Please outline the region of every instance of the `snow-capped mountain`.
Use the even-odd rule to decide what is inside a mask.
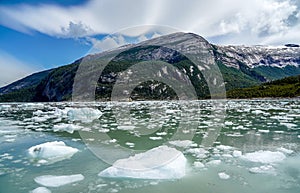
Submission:
[[[84,61],[90,65],[82,76],[83,79],[87,79],[92,76],[99,62],[104,59],[118,53],[105,68],[99,78],[95,93],[97,99],[102,100],[109,100],[110,94],[118,76],[125,70],[137,62],[146,61],[161,61],[169,63],[179,69],[174,74],[180,71],[190,78],[199,98],[209,98],[209,90],[203,74],[205,70],[211,67],[205,63],[212,64],[216,64],[222,74],[226,89],[228,90],[256,85],[261,83],[286,77],[300,74],[300,50],[299,46],[292,44],[280,47],[262,46],[221,46],[211,44],[202,37],[196,34],[179,32],[159,37],[136,44],[127,45],[116,49],[100,53],[92,54],[78,60],[71,64],[50,70],[44,73],[34,74],[0,89],[0,101],[62,101],[71,99],[74,79],[80,64]],[[132,95],[133,99],[169,99],[176,98],[174,91],[166,85],[154,81],[141,84],[137,87]],[[203,65],[194,66],[189,59],[194,57],[204,61],[201,61]],[[166,76],[170,74],[163,68],[157,73],[161,76]],[[212,57],[205,57],[208,55]]]

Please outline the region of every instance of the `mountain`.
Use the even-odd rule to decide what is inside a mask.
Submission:
[[[22,89],[36,86],[40,83],[42,79],[46,77],[52,70],[47,70],[41,72],[35,73],[22,79],[12,83],[8,85],[1,88],[0,87],[0,92],[1,94],[5,94],[9,93]]]
[[[97,100],[110,100],[114,85],[116,83],[118,75],[129,79],[128,82],[134,82],[130,78],[130,74],[124,75],[123,71],[127,70],[139,62],[152,61],[159,61],[167,63],[177,68],[177,70],[171,70],[167,71],[162,67],[158,77],[173,76],[184,82],[187,76],[191,82],[199,99],[210,98],[209,80],[205,77],[205,70],[212,67],[204,64],[213,62],[218,66],[225,83],[226,90],[248,87],[294,75],[300,74],[300,48],[295,44],[290,44],[281,47],[259,46],[223,46],[210,44],[203,37],[190,33],[183,33],[179,32],[163,36],[132,45],[128,45],[112,50],[100,53],[88,55],[78,60],[71,64],[54,69],[34,74],[0,89],[0,101],[61,101],[70,100],[72,96],[74,80],[76,76],[84,80],[92,80],[95,84],[94,93]],[[167,84],[154,80],[149,80],[135,87],[130,97],[134,100],[157,99],[176,99],[177,97],[173,89]],[[199,66],[195,66],[190,58],[198,58],[210,61],[202,61]],[[78,75],[78,70],[83,63],[86,65],[83,73]],[[110,62],[101,70],[101,65],[105,60]],[[84,90],[87,85],[75,85]],[[91,78],[97,75],[98,82]],[[95,72],[103,71],[100,75]],[[89,96],[82,96],[83,100]],[[213,58],[207,57],[208,54]],[[181,77],[182,73],[186,76]],[[137,71],[132,74],[140,72]]]
[[[227,92],[227,97],[230,98],[251,98],[272,97],[300,97],[300,75],[296,76],[288,77],[282,79],[273,81],[256,86],[255,86],[248,88],[244,88],[234,89]]]

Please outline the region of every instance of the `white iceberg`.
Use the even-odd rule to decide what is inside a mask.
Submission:
[[[53,129],[54,132],[63,131],[73,134],[72,133],[75,131],[81,130],[83,127],[76,125],[72,124],[68,124],[62,123],[63,124],[54,125],[52,129]]]
[[[261,150],[256,152],[250,153],[248,153],[240,157],[243,159],[248,160],[246,161],[257,162],[267,164],[269,164],[283,161],[286,157],[282,152],[278,152],[264,151]]]
[[[218,145],[216,148],[223,151],[226,151],[234,149],[233,147],[224,145]]]
[[[65,142],[59,141],[56,141],[52,142],[48,142],[38,145],[32,147],[28,149],[28,153],[31,158],[39,161],[37,162],[43,164],[48,164],[52,163],[66,159],[71,158],[74,154],[78,152],[78,149],[72,147],[66,146]]]
[[[31,193],[50,193],[52,192],[48,189],[44,187],[39,187],[31,191],[29,192]]]
[[[158,137],[153,136],[148,138],[151,140],[162,140],[163,138],[159,136],[160,137]]]
[[[232,154],[234,158],[235,157],[241,157],[242,156],[242,152],[237,150],[234,150]]]
[[[194,167],[199,168],[204,168],[205,166],[202,162],[196,161],[194,163]]]
[[[276,173],[275,168],[273,166],[269,165],[264,165],[266,166],[254,167],[249,169],[250,174],[251,173],[258,174],[271,174],[275,175]]]
[[[100,172],[98,176],[104,177],[118,178],[116,177],[124,178],[128,178],[151,179],[177,179],[181,178],[185,176],[186,163],[187,161],[183,154],[179,151],[174,148],[171,148],[167,146],[160,146],[149,150],[146,152],[137,154],[128,158],[124,159],[117,160],[112,166]]]
[[[221,160],[213,160],[208,162],[205,164],[208,166],[216,166],[221,164]]]
[[[229,179],[230,177],[231,176],[223,172],[219,172],[221,173],[218,173],[219,178],[225,180]]]
[[[102,113],[101,111],[97,109],[90,108],[84,107],[86,108],[72,108],[67,111],[67,115],[69,120],[74,121],[80,121],[88,123],[93,121],[93,120],[97,119],[101,117]]]
[[[81,174],[76,174],[74,175],[64,175],[60,176],[48,175],[40,176],[35,178],[34,181],[39,184],[48,187],[59,187],[68,184],[80,181],[84,179],[84,176]]]
[[[277,148],[277,150],[283,153],[287,154],[291,154],[295,151],[281,147],[279,148]]]
[[[187,147],[191,146],[193,143],[193,141],[189,140],[175,140],[173,141],[169,141],[169,143],[175,146],[180,147],[186,148]]]

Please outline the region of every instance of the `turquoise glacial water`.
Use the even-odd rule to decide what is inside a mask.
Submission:
[[[279,99],[265,100],[192,101],[188,102],[180,101],[133,102],[127,103],[110,102],[100,103],[10,103],[0,104],[0,193],[49,192],[55,193],[80,192],[84,193],[95,192],[112,193],[116,192],[125,193],[150,193],[154,192],[167,193],[211,193],[231,193],[235,192],[246,193],[300,193],[300,99]],[[156,172],[165,175],[168,179],[155,179],[147,173],[142,171],[140,178],[132,178],[124,177],[118,170],[114,177],[97,175],[102,171],[108,168],[117,161],[136,155],[147,155],[147,164],[155,163],[162,158],[148,154],[149,150],[164,146],[173,148],[186,158],[186,162],[178,162],[170,169],[162,169],[159,165],[155,165]],[[159,155],[166,156],[171,153],[162,149]],[[178,177],[173,175],[180,170],[186,175]],[[172,163],[175,159],[171,159],[161,165]],[[185,164],[185,169],[179,168],[181,164]],[[133,172],[126,169],[127,174]]]

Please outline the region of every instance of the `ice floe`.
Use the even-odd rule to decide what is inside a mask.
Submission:
[[[97,109],[90,108],[84,107],[86,108],[72,108],[67,111],[67,115],[69,120],[74,121],[88,122],[92,122],[92,121],[101,117],[102,113],[101,111]]]
[[[187,149],[186,152],[190,153],[196,157],[202,159],[207,157],[207,155],[209,152],[203,148],[189,148],[191,149]]]
[[[227,151],[233,149],[233,147],[224,145],[218,145],[216,148],[220,150]]]
[[[221,160],[213,160],[208,162],[205,164],[208,166],[215,166],[221,164]]]
[[[131,142],[127,142],[124,144],[130,147],[134,147],[135,145],[135,144]]]
[[[224,172],[219,172],[221,173],[218,173],[219,178],[225,180],[229,179],[230,177],[230,175],[229,175]]]
[[[281,147],[279,148],[277,148],[277,150],[286,154],[291,154],[295,151]]]
[[[205,166],[202,162],[196,161],[194,163],[194,167],[199,168],[204,168]]]
[[[192,145],[193,143],[193,141],[189,140],[177,140],[173,141],[169,141],[169,143],[175,146],[180,147],[187,147]]]
[[[234,150],[232,154],[234,158],[235,157],[241,157],[242,156],[242,152],[237,150]]]
[[[257,174],[276,174],[275,168],[273,166],[269,165],[265,165],[263,166],[250,168],[249,171],[249,172]]]
[[[134,129],[136,127],[132,125],[120,125],[122,126],[118,126],[119,131],[120,130],[129,131]]]
[[[78,149],[71,147],[67,146],[64,142],[60,141],[56,141],[52,142],[48,142],[38,145],[29,148],[28,151],[29,156],[34,160],[36,160],[41,164],[48,164],[52,163],[66,159],[71,158],[74,154],[78,152]]]
[[[179,151],[174,148],[171,148],[167,146],[160,146],[142,153],[140,153],[125,159],[121,159],[116,161],[112,166],[100,172],[99,176],[103,177],[122,178],[128,178],[151,179],[177,179],[181,178],[185,176],[186,163],[187,161],[183,154]]]
[[[53,129],[54,132],[63,131],[70,133],[73,133],[75,131],[81,130],[83,127],[77,125],[71,124],[70,124],[60,123],[62,124],[54,125],[52,129]]]
[[[35,182],[41,185],[48,187],[58,187],[72,183],[84,180],[84,176],[81,174],[75,174],[73,175],[64,175],[60,176],[50,175],[39,176],[35,178],[34,179]]]
[[[31,193],[50,193],[52,192],[48,189],[44,187],[39,187],[31,191],[29,192]]]
[[[277,152],[265,151],[261,150],[259,151],[250,153],[244,154],[246,155],[241,156],[242,159],[253,162],[257,162],[267,164],[269,164],[283,161],[286,157],[282,152]]]
[[[159,136],[158,137],[152,136],[153,137],[149,137],[149,139],[154,140],[162,140],[163,138]]]

